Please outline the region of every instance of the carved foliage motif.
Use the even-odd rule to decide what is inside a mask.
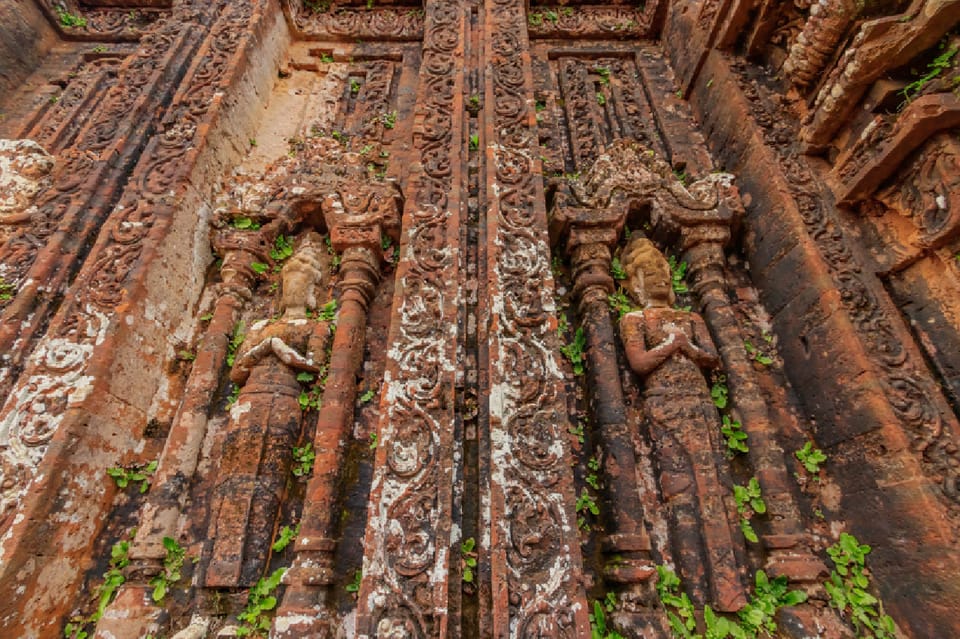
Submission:
[[[26,472],[0,478],[5,487],[4,498],[24,490],[48,444],[59,426],[66,408],[84,401],[92,389],[93,380],[86,371],[94,351],[102,342],[116,306],[124,298],[129,273],[140,260],[145,239],[155,226],[165,227],[172,204],[168,199],[176,178],[185,175],[184,154],[194,144],[198,123],[210,120],[214,93],[221,82],[228,82],[224,70],[248,32],[253,10],[250,4],[240,3],[229,6],[213,28],[206,53],[186,83],[190,88],[174,106],[171,121],[178,122],[155,139],[144,154],[138,169],[140,179],[133,182],[105,225],[103,233],[77,280],[76,297],[62,309],[54,320],[48,335],[30,357],[25,371],[0,414],[4,438],[2,442],[3,468],[26,468]],[[173,32],[185,32],[183,25],[172,25],[155,35],[154,43],[170,46],[176,41]],[[101,142],[88,143],[92,149],[109,143],[113,140],[105,131]],[[153,67],[148,61],[138,58],[131,66]],[[114,104],[106,111],[123,110],[120,104]],[[30,446],[31,452],[24,456],[22,446]],[[45,407],[41,415],[30,407]],[[138,89],[148,81],[141,75],[141,80]]]
[[[397,41],[415,41],[423,38],[424,26],[424,12],[416,8],[408,7],[377,7],[373,9],[367,9],[347,7],[342,8],[314,9],[304,5],[303,0],[284,0],[283,7],[288,20],[299,35],[308,39],[337,40],[375,39]]]
[[[901,341],[890,317],[866,283],[861,267],[848,248],[849,243],[833,213],[820,199],[821,186],[806,162],[788,149],[783,141],[790,139],[789,124],[778,120],[771,115],[757,86],[740,75],[740,88],[748,99],[756,120],[764,126],[766,141],[778,154],[779,161],[810,237],[815,241],[840,293],[843,305],[857,329],[883,383],[891,406],[913,440],[913,447],[920,454],[926,470],[945,485],[955,484],[957,477],[956,442],[943,420],[935,400],[938,391],[926,376],[922,374]]]
[[[605,6],[571,7],[555,6],[553,7],[537,7],[531,10],[531,17],[528,21],[530,38],[618,38],[629,39],[649,37],[649,21],[643,10],[629,7]]]
[[[96,119],[86,125],[72,148],[60,155],[52,176],[52,187],[39,194],[29,228],[15,234],[0,249],[0,262],[6,267],[7,281],[17,285],[24,280],[48,237],[59,228],[75,232],[81,218],[94,225],[107,213],[100,207],[85,205],[82,189],[89,177],[107,170],[106,163],[98,161],[110,145],[132,125],[131,116],[139,115],[130,107],[137,104],[159,78],[155,74],[170,62],[171,52],[185,46],[185,39],[192,31],[190,26],[165,21],[155,25],[156,29],[144,36],[139,52],[122,65],[117,74],[124,82],[112,87],[103,98],[103,103],[96,113]],[[48,129],[45,120],[33,133],[42,134]],[[52,123],[56,127],[59,111],[51,111]]]
[[[960,161],[960,148],[950,136],[943,134],[931,140],[907,166],[899,171],[897,183],[878,196],[890,207],[910,216],[925,239],[931,239],[944,233],[948,233],[960,227]]]
[[[388,408],[381,420],[378,464],[371,500],[364,585],[360,605],[360,632],[378,636],[424,637],[442,635],[446,612],[445,590],[437,585],[447,580],[446,544],[438,538],[441,518],[448,509],[451,455],[452,391],[455,362],[458,251],[456,247],[458,231],[447,219],[458,212],[455,196],[451,196],[452,167],[450,158],[455,156],[455,104],[460,66],[458,51],[465,23],[464,9],[459,2],[437,2],[427,4],[419,94],[422,98],[414,140],[418,171],[413,174],[403,224],[403,238],[398,289],[404,291],[397,310],[399,324],[391,352],[397,370],[388,372]]]
[[[704,0],[698,18],[698,26],[700,31],[708,32],[711,28],[722,3],[720,0]]]
[[[55,0],[39,0],[41,6],[52,24],[65,36],[72,39],[103,41],[135,41],[158,20],[171,12],[166,9],[150,9],[142,8],[132,10],[124,7],[106,8],[81,8],[71,1]]]
[[[54,104],[43,105],[39,121],[33,122],[22,131],[20,137],[33,139],[55,154],[70,145],[82,126],[88,119],[88,114],[94,112],[109,89],[116,84],[118,68],[124,57],[112,54],[108,57],[103,57],[85,62],[75,74],[71,74],[69,83],[58,96]]]
[[[562,93],[570,146],[575,166],[582,171],[593,163],[613,139],[630,138],[643,143],[663,154],[663,145],[655,131],[654,119],[640,79],[640,72],[632,57],[607,57],[591,59],[563,56],[557,62],[557,80]]]
[[[509,621],[517,636],[574,637],[583,621],[574,611],[579,597],[576,586],[550,577],[566,574],[580,561],[575,527],[565,506],[569,483],[560,480],[569,472],[563,430],[565,407],[559,394],[560,373],[549,340],[553,302],[550,289],[542,285],[542,274],[549,271],[550,252],[543,231],[546,225],[533,165],[538,141],[528,98],[533,93],[523,52],[527,46],[523,3],[516,0],[494,0],[486,4],[492,62],[491,75],[495,153],[492,167],[499,190],[493,194],[490,249],[491,295],[501,299],[492,310],[491,356],[491,494],[497,538],[506,539],[506,575],[495,570],[493,588],[496,593],[504,579],[510,606]]]
[[[588,166],[598,155],[605,139],[598,123],[598,119],[594,114],[594,110],[599,107],[587,66],[583,61],[572,58],[564,58],[560,64],[560,84],[565,100],[572,150],[578,167]]]

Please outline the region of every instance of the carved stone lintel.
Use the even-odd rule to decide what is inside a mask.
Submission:
[[[923,96],[910,103],[891,125],[886,126],[881,121],[870,125],[852,149],[839,158],[831,175],[834,193],[841,204],[851,205],[872,195],[883,182],[897,171],[912,153],[938,132],[960,125],[960,100],[953,93],[940,93]]]
[[[809,153],[819,152],[831,143],[835,133],[842,126],[870,84],[888,71],[903,65],[934,45],[948,32],[960,17],[960,4],[950,0],[924,0],[918,10],[900,15],[885,17],[869,21],[863,25],[821,89],[813,106],[804,121],[799,135]]]

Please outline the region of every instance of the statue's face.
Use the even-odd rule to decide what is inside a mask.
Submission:
[[[30,140],[0,140],[0,217],[21,213],[27,208],[41,188],[43,179],[49,174],[53,167],[53,159],[36,143]]]
[[[304,310],[309,307],[316,307],[314,292],[315,277],[305,269],[292,268],[284,269],[283,276],[282,301],[285,310]]]
[[[674,301],[674,294],[669,269],[655,268],[642,268],[629,274],[627,284],[634,299],[641,305],[645,307],[660,307],[671,306]]]
[[[646,239],[628,246],[622,258],[623,267],[627,275],[627,289],[636,302],[642,307],[667,307],[672,305],[675,299],[669,265],[661,253]]]

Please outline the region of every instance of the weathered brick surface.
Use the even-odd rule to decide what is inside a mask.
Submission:
[[[283,637],[590,637],[603,622],[628,637],[669,637],[672,606],[657,601],[657,566],[678,572],[704,634],[710,610],[731,620],[752,597],[758,569],[804,591],[811,601],[778,613],[783,636],[847,636],[850,611],[830,607],[827,548],[845,531],[872,545],[867,576],[905,638],[955,635],[960,504],[958,183],[956,2],[873,3],[686,0],[587,2],[360,0],[17,0],[0,8],[0,585],[2,636],[112,638],[234,636],[242,625]],[[824,449],[829,458],[811,471],[793,453],[807,443]],[[765,505],[733,497],[755,479]]]

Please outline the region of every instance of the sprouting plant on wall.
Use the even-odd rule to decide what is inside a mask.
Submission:
[[[853,624],[857,636],[866,639],[894,639],[896,631],[893,619],[884,613],[882,603],[875,597],[867,592],[870,584],[865,565],[865,558],[871,551],[871,546],[860,543],[854,536],[847,533],[841,533],[839,541],[826,550],[835,566],[824,586],[830,598],[830,605],[836,609]]]
[[[312,471],[316,455],[311,443],[307,442],[303,447],[293,447],[293,459],[294,465],[291,472],[298,477],[303,477],[309,475]]]
[[[789,589],[787,579],[784,575],[770,580],[763,570],[756,572],[754,592],[749,596],[748,602],[737,614],[737,620],[716,614],[709,606],[704,607],[703,618],[704,634],[696,633],[697,623],[694,605],[682,588],[681,581],[673,571],[664,566],[657,566],[658,580],[656,587],[661,602],[666,610],[673,636],[684,639],[755,639],[759,636],[773,636],[777,631],[775,616],[781,607],[797,605],[806,601],[807,595],[802,591]]]
[[[276,262],[281,262],[287,259],[293,255],[293,244],[291,239],[280,233],[275,239],[274,246],[270,251],[270,258]]]
[[[228,396],[226,405],[229,407],[233,405],[239,399],[240,387],[239,385],[234,384],[231,382],[230,388],[230,392]]]
[[[668,261],[671,273],[671,278],[673,290],[677,294],[684,294],[690,291],[685,281],[688,265],[685,261],[677,261],[676,256],[669,256]]]
[[[611,310],[612,311],[618,313],[618,319],[622,319],[626,314],[634,310],[634,307],[629,297],[624,293],[622,289],[619,289],[612,294],[608,295],[608,304]]]
[[[609,610],[598,600],[594,600],[593,610],[589,615],[589,619],[591,626],[591,639],[624,639],[623,635],[608,627],[606,617],[606,612],[613,612]]]
[[[298,536],[300,529],[300,524],[297,524],[293,529],[285,525],[279,530],[277,538],[274,542],[271,547],[274,552],[282,552]]]
[[[571,425],[568,428],[569,435],[570,434],[577,438],[578,443],[583,444],[585,441],[585,431],[584,433],[585,426],[583,422],[579,422],[576,426]]]
[[[353,580],[348,584],[345,587],[346,592],[355,594],[359,592],[362,580],[362,570],[356,570],[354,574]]]
[[[597,504],[593,495],[587,488],[583,488],[576,501],[576,511],[578,514],[578,526],[581,530],[590,531],[590,526],[587,519],[587,514],[598,516],[600,512]]]
[[[341,257],[332,246],[332,242],[328,234],[324,239],[325,245],[326,243],[327,253],[332,257],[331,262],[331,266],[335,269],[340,265]]]
[[[132,483],[139,483],[139,491],[142,495],[147,492],[150,486],[150,477],[156,470],[158,466],[158,462],[154,460],[146,464],[135,464],[128,467],[112,467],[107,469],[107,474],[112,477],[119,488],[123,489]]]
[[[743,340],[744,347],[751,359],[765,366],[768,366],[773,363],[773,359],[762,351],[762,350],[755,346],[748,340]]]
[[[270,629],[270,619],[268,613],[276,607],[277,601],[274,593],[280,584],[286,568],[279,568],[267,577],[259,579],[255,586],[249,592],[247,605],[244,611],[237,616],[242,625],[236,629],[236,637],[242,637],[254,636],[259,637],[266,637]]]
[[[243,216],[232,219],[229,225],[236,229],[253,231],[261,229],[261,225],[249,217]]]
[[[396,125],[398,114],[395,110],[391,112],[381,116],[381,120],[385,128],[389,129],[393,129]]]
[[[567,316],[565,313],[559,313],[558,318],[557,335],[562,338],[564,334],[569,328]]]
[[[61,25],[70,28],[83,28],[87,26],[87,20],[82,16],[76,15],[71,13],[62,7],[57,5],[56,9]]]
[[[112,546],[108,569],[103,575],[103,581],[94,592],[94,597],[97,602],[97,609],[88,617],[73,617],[64,629],[64,634],[67,639],[87,639],[90,635],[84,628],[90,624],[94,624],[101,618],[121,587],[126,582],[122,571],[129,563],[129,541],[121,540]],[[137,529],[132,529],[129,534],[130,539],[135,535]]]
[[[797,450],[794,454],[808,472],[812,474],[819,474],[821,464],[827,461],[827,456],[819,449],[813,447],[813,443],[808,441],[801,449]]]
[[[657,594],[667,613],[668,620],[675,637],[692,637],[691,633],[696,629],[695,608],[688,595],[683,591],[680,579],[673,571],[665,566],[657,566],[658,580],[656,586]]]
[[[149,580],[149,585],[153,587],[152,596],[153,601],[158,603],[163,600],[170,587],[182,578],[181,571],[186,551],[173,538],[164,537],[162,542],[166,553],[164,558],[162,571]]]
[[[587,463],[588,470],[591,471],[584,478],[585,482],[591,487],[596,490],[600,490],[599,477],[600,464],[598,459],[594,456],[592,456]]]
[[[14,292],[14,286],[11,284],[6,282],[3,277],[0,277],[0,301],[6,301],[12,299]]]
[[[733,419],[728,415],[723,415],[722,420],[721,433],[725,436],[728,453],[732,456],[736,453],[745,453],[749,452],[749,448],[747,444],[748,434],[742,430],[742,423]]]
[[[757,479],[753,476],[746,486],[734,485],[734,497],[738,513],[740,517],[740,528],[747,540],[754,543],[758,543],[759,539],[751,524],[751,519],[754,514],[764,514],[766,510],[766,505],[762,497],[761,488]]]
[[[619,258],[615,256],[612,258],[611,265],[611,274],[614,279],[619,281],[627,279],[627,275],[623,268]]]
[[[242,344],[245,337],[244,331],[245,329],[244,321],[238,321],[235,325],[227,349],[226,364],[231,367],[234,365],[237,350]]]
[[[543,14],[538,12],[528,14],[528,24],[533,27],[538,27],[543,25]]]
[[[932,82],[952,66],[953,60],[960,48],[956,43],[948,47],[948,41],[946,38],[940,42],[939,47],[942,52],[929,63],[923,75],[906,86],[901,93],[904,97],[904,101],[901,105],[901,109],[918,95]]]
[[[721,374],[715,374],[712,379],[711,393],[711,397],[716,407],[722,410],[728,405],[729,393],[726,383],[726,376]]]
[[[304,6],[308,9],[315,13],[322,13],[328,11],[331,4],[331,0],[304,0]]]
[[[608,85],[610,81],[610,69],[604,66],[598,66],[594,67],[594,71],[600,76],[600,85]]]
[[[574,374],[578,376],[584,374],[584,348],[586,345],[586,341],[582,327],[578,327],[575,333],[573,342],[565,346],[561,347],[561,351],[568,359],[571,363]]]
[[[333,322],[336,318],[337,306],[337,302],[334,298],[330,300],[321,307],[318,316],[318,320],[326,322]]]
[[[461,544],[461,557],[462,579],[465,583],[472,583],[474,580],[474,571],[477,566],[477,554],[475,551],[475,539],[472,537],[465,539]]]

